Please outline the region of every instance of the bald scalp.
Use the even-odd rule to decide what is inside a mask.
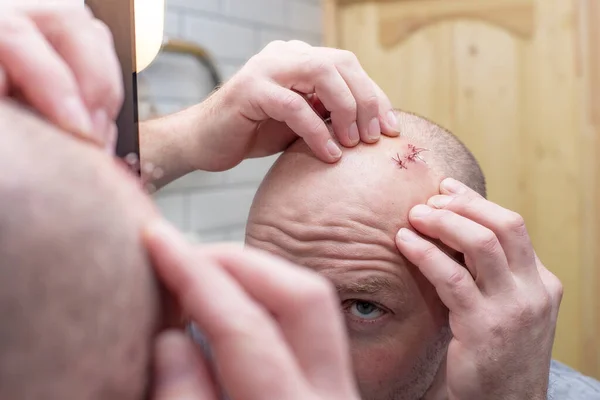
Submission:
[[[282,235],[266,232],[268,225],[281,225],[280,221],[296,221],[310,228],[307,236],[312,236],[320,229],[326,229],[323,233],[326,237],[334,232],[323,227],[322,220],[334,220],[331,224],[346,225],[349,220],[359,220],[377,228],[372,234],[385,236],[380,239],[396,254],[394,238],[400,226],[409,226],[407,215],[412,206],[426,202],[432,195],[439,194],[439,184],[443,179],[451,177],[464,183],[485,197],[486,193],[485,177],[474,156],[458,138],[438,125],[414,114],[397,111],[399,137],[393,138],[382,136],[380,141],[374,144],[360,144],[353,148],[346,149],[341,160],[334,164],[326,164],[317,159],[303,140],[299,139],[288,148],[275,163],[259,187],[249,214],[246,236],[248,243],[258,246],[282,248],[276,241],[283,240]],[[406,169],[393,161],[399,157],[404,160],[410,152],[410,146],[429,150],[419,154],[422,159],[406,163]],[[285,245],[292,245],[293,239],[304,239],[305,231],[289,233]],[[291,230],[294,225],[288,224],[276,228],[285,232]],[[302,253],[300,240],[293,253]],[[339,237],[341,243],[350,239]]]
[[[63,133],[16,105],[0,101],[0,202],[0,399],[22,400],[27,399],[142,399],[147,383],[152,341],[160,316],[157,285],[141,242],[140,231],[142,224],[154,211],[152,207],[114,164],[109,156]]]
[[[459,138],[449,131],[429,120],[415,114],[396,110],[401,136],[409,140],[417,140],[425,144],[431,153],[432,166],[442,175],[446,177],[451,177],[462,182],[481,195],[486,198],[486,180],[479,164],[473,155]]]

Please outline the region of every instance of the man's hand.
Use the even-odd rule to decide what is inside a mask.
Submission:
[[[400,230],[396,241],[399,249],[411,263],[415,264],[435,287],[441,299],[449,310],[449,321],[453,336],[449,346],[447,362],[447,385],[449,399],[546,399],[552,348],[559,305],[562,297],[562,286],[558,279],[545,268],[535,254],[522,218],[517,214],[488,201],[464,185],[452,179],[442,181],[440,194],[428,200],[428,206],[420,205],[412,209],[409,216],[411,225],[424,236],[438,240],[464,255],[465,267],[434,245],[407,229]]]
[[[274,399],[288,400],[359,399],[354,382],[345,329],[337,298],[333,289],[324,278],[264,253],[223,246],[194,249],[172,228],[162,222],[148,229],[146,243],[157,271],[167,287],[177,298],[186,313],[206,336],[212,350],[217,374],[224,390],[231,399],[259,400]],[[194,399],[217,400],[220,393],[206,364],[194,344],[183,333],[174,331],[158,337],[156,352],[156,384],[154,400]]]
[[[334,138],[345,147],[353,147],[361,141],[371,143],[378,141],[381,133],[397,137],[396,118],[389,99],[364,71],[355,55],[348,51],[328,48],[314,47],[299,41],[275,41],[266,46],[260,53],[251,58],[241,70],[202,104],[168,118],[147,124],[149,132],[142,137],[142,146],[151,142],[160,128],[150,128],[154,124],[164,124],[166,130],[186,135],[178,139],[181,144],[172,156],[184,157],[193,169],[219,171],[231,168],[246,158],[268,156],[282,151],[300,135],[318,158],[329,163],[336,162],[341,156],[340,148],[332,136],[324,120],[330,117]],[[151,157],[156,165],[160,165],[169,173],[168,161],[161,163],[159,156]]]
[[[26,8],[2,6],[0,10],[0,96],[12,96],[21,100],[67,131],[114,149],[117,134],[114,121],[121,107],[123,95],[122,77],[109,29],[82,6],[72,7],[51,4]]]

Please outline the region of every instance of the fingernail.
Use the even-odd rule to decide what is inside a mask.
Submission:
[[[444,195],[438,195],[433,197],[429,200],[429,204],[430,204],[436,208],[445,208],[453,199],[452,197]]]
[[[93,133],[93,125],[87,109],[78,97],[73,96],[65,100],[62,105],[62,112],[60,117],[62,126],[67,129],[71,130],[75,133],[90,137]]]
[[[327,150],[332,157],[336,159],[340,158],[342,154],[341,150],[340,149],[333,141],[334,140],[329,139],[326,146]]]
[[[411,216],[417,218],[425,216],[431,213],[433,209],[428,206],[424,205],[416,205],[411,211]]]
[[[446,190],[448,192],[455,194],[461,194],[466,192],[466,189],[464,185],[458,181],[454,179],[450,178],[445,178],[447,179],[443,180],[440,186],[442,190]]]
[[[379,139],[381,132],[380,124],[378,118],[375,118],[370,121],[368,128],[368,136],[370,140],[375,141]]]
[[[387,121],[391,128],[395,129],[396,130],[398,129],[397,126],[398,121],[397,120],[396,113],[392,110],[390,110],[387,115]]]
[[[348,131],[348,135],[350,140],[353,145],[358,143],[360,139],[358,127],[356,122],[353,122],[350,127]]]
[[[409,242],[414,241],[419,239],[418,235],[417,235],[412,231],[408,229],[404,228],[401,228],[397,235],[400,240],[405,242]]]

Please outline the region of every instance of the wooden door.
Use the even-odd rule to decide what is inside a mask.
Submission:
[[[595,304],[600,307],[595,279],[596,263],[596,221],[592,219],[596,206],[594,174],[590,172],[596,131],[588,129],[585,108],[584,86],[586,82],[578,14],[586,0],[417,0],[339,0],[327,2],[326,32],[329,44],[355,52],[368,73],[382,86],[397,107],[420,114],[444,126],[459,136],[476,155],[486,174],[490,199],[523,214],[540,258],[563,282],[565,291],[556,338],[555,357],[590,374],[600,375]]]

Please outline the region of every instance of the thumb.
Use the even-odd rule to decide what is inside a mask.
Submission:
[[[205,361],[191,339],[182,332],[172,330],[161,334],[156,340],[155,351],[155,368],[153,400],[218,400],[213,379]]]

